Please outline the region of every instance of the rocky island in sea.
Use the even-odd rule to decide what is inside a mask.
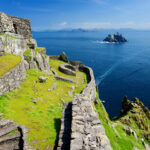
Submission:
[[[114,43],[120,43],[127,42],[127,41],[121,34],[117,32],[118,33],[116,33],[112,35],[109,34],[103,41],[105,42]]]

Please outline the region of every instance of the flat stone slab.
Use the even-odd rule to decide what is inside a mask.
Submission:
[[[76,81],[63,77],[56,75],[53,77],[57,80],[59,80],[67,82],[76,83]]]

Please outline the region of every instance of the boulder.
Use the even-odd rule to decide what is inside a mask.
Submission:
[[[116,34],[110,35],[110,34],[102,41],[107,42],[114,43],[112,42],[118,43],[127,42],[127,41],[122,35],[117,32]]]
[[[35,105],[37,103],[36,98],[34,98],[31,100]]]
[[[42,83],[46,82],[47,78],[42,76],[41,76],[38,78],[40,83]]]
[[[65,53],[66,52],[62,52],[60,56],[59,55],[59,60],[61,60],[65,62],[69,62],[68,58]]]

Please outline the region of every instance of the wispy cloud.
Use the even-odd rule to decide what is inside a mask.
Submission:
[[[65,21],[61,23],[60,22],[60,26],[66,26],[67,24],[67,22]]]
[[[150,22],[148,22],[138,23],[138,24],[132,21],[123,22],[117,23],[119,22],[90,22],[74,23],[68,23],[64,21],[65,22],[60,23],[62,24],[56,25],[54,26],[56,26],[60,29],[69,28],[76,29],[80,28],[89,30],[96,29],[118,29],[125,28],[140,29],[150,29]]]

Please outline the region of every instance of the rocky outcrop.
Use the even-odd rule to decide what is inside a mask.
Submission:
[[[79,70],[85,72],[87,75],[88,83],[86,87],[84,89],[81,94],[79,94],[75,95],[71,103],[67,104],[64,105],[63,113],[62,117],[60,135],[59,134],[58,150],[62,149],[69,150],[79,150],[83,149],[88,150],[92,149],[93,150],[110,150],[112,149],[110,145],[110,143],[105,133],[105,130],[100,121],[97,115],[94,110],[93,106],[95,101],[96,101],[96,86],[94,77],[92,69],[84,66],[83,65],[79,67]],[[71,133],[67,133],[67,128],[70,132],[70,127],[71,129]],[[71,118],[70,120],[70,116],[72,116]],[[70,107],[66,107],[69,106],[70,104]]]
[[[60,56],[59,55],[59,60],[61,60],[65,62],[69,62],[68,58],[65,53],[66,52],[62,52]]]
[[[130,110],[131,110],[133,106],[131,101],[129,100],[128,100],[127,96],[125,96],[122,101],[122,105],[121,114],[125,114],[126,113]]]
[[[109,35],[102,41],[107,42],[114,43],[112,42],[118,43],[127,42],[127,41],[122,35],[117,32],[116,34],[112,35],[109,34]]]
[[[24,54],[24,60],[25,58],[24,62],[26,70],[31,69],[40,69],[41,71],[45,71],[49,72],[50,71],[49,62],[49,57],[45,54],[39,52],[35,52],[35,50],[30,50],[30,55],[28,55]]]
[[[0,150],[18,150],[16,149],[21,150],[34,150],[28,143],[26,139],[27,137],[27,135],[26,135],[28,131],[28,129],[21,125],[13,123],[13,121],[7,120],[0,118]]]
[[[0,95],[1,95],[14,89],[18,87],[20,83],[24,81],[26,74],[23,61],[21,61],[21,63],[19,65],[12,69],[1,77],[0,78]]]

